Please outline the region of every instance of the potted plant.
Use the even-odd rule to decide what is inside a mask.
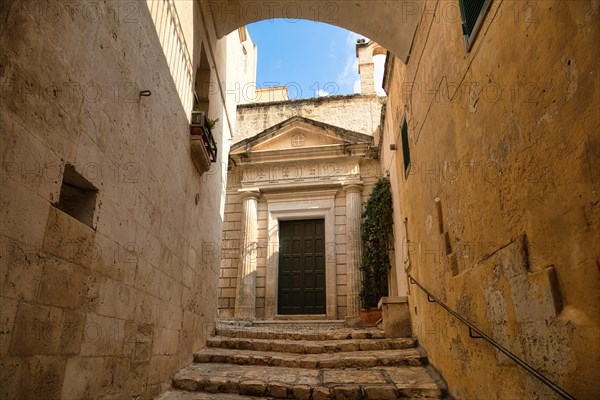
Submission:
[[[390,178],[384,177],[377,181],[372,191],[362,214],[364,221],[361,228],[362,254],[360,269],[362,273],[362,286],[360,294],[362,305],[361,317],[365,326],[374,326],[381,317],[381,310],[377,308],[380,298],[388,295],[388,276],[391,266],[389,256],[393,243],[393,209]]]
[[[205,114],[204,111],[201,111],[198,105],[195,105],[192,111],[191,125],[192,124],[201,124],[203,123]]]
[[[193,161],[201,174],[209,170],[212,163],[217,162],[217,145],[212,133],[212,131],[219,119],[213,120],[207,118],[206,113],[200,109],[200,105],[196,104],[192,111],[190,127],[191,141],[191,149]]]

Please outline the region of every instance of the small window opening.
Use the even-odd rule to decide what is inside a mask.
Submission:
[[[55,206],[62,211],[93,229],[93,220],[96,204],[97,188],[80,174],[75,169],[72,165],[66,164],[63,176],[63,180],[60,193],[59,201]]]
[[[410,154],[409,143],[408,130],[408,126],[406,117],[403,122],[401,130],[402,150],[403,154],[404,172],[405,178],[407,178],[410,167]]]
[[[202,111],[207,114],[209,110],[209,96],[211,93],[211,68],[203,45],[201,51],[200,63],[197,70],[194,88],[194,93],[195,97],[194,108],[195,111]]]

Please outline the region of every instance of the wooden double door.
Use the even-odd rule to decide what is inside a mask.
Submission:
[[[279,221],[279,245],[278,302],[278,315],[326,314],[326,307],[325,276],[325,228],[323,219],[313,220]]]

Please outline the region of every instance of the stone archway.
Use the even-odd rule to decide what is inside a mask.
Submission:
[[[254,22],[279,18],[284,18],[293,21],[301,19],[311,20],[326,23],[344,28],[368,37],[390,51],[406,63],[409,56],[415,32],[426,4],[424,0],[419,1],[399,0],[390,1],[376,0],[358,0],[354,1],[338,0],[330,1],[260,0],[212,0],[202,2],[206,14],[211,17],[218,37],[223,37],[238,28]]]

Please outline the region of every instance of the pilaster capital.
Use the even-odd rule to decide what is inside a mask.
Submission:
[[[239,192],[241,192],[241,196],[243,200],[249,199],[253,199],[257,200],[260,196],[260,191],[257,187],[252,189],[240,189]]]
[[[362,193],[363,185],[362,183],[351,183],[343,186],[343,190],[347,193]]]

